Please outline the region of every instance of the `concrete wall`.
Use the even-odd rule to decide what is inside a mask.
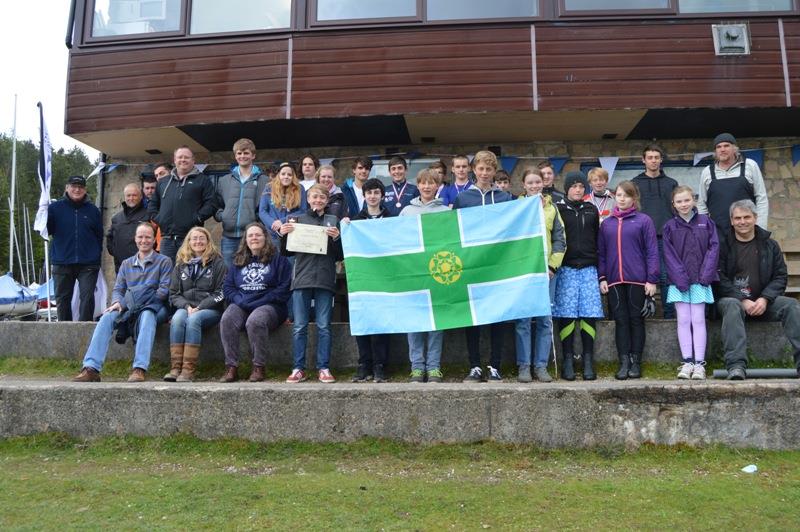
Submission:
[[[12,356],[19,357],[82,360],[94,329],[94,324],[72,322],[60,323],[0,321],[0,357]],[[753,359],[778,361],[792,368],[792,352],[779,323],[753,323],[748,325],[750,354]],[[681,360],[674,320],[647,320],[647,339],[644,360],[676,364]],[[332,326],[333,340],[331,365],[335,368],[357,367],[357,349],[348,324],[337,323]],[[286,324],[270,336],[268,365],[289,367],[292,363],[291,325]],[[442,362],[445,372],[448,365],[467,366],[467,353],[462,330],[452,330],[445,333]],[[599,321],[597,329],[596,354],[599,361],[617,360],[613,322]],[[223,361],[223,354],[216,326],[205,333],[200,360],[209,361]],[[393,335],[390,352],[390,364],[393,369],[408,368],[408,348],[405,335]],[[159,327],[152,356],[153,360],[167,362],[169,358],[168,325]],[[721,357],[722,350],[719,336],[720,322],[708,322],[709,342],[709,357]],[[112,341],[108,356],[109,360],[133,360],[130,340],[124,347]],[[506,364],[515,365],[514,344],[510,326],[505,337],[503,359]],[[313,323],[309,329],[308,367],[314,367],[316,343],[316,334]],[[489,342],[488,327],[484,327],[482,342],[483,360],[488,361]],[[241,338],[242,361],[250,361],[249,348],[244,333]]]
[[[420,443],[491,441],[534,444],[546,448],[636,447],[642,443],[704,445],[716,444],[767,449],[800,449],[800,399],[795,382],[700,383],[618,382],[525,385],[493,384],[467,385],[462,384],[302,385],[236,383],[228,385],[197,383],[184,385],[107,383],[85,384],[0,380],[0,438],[59,431],[80,438],[127,435],[165,436],[183,432],[205,439],[236,437],[265,442],[288,440],[348,442],[368,436]]]

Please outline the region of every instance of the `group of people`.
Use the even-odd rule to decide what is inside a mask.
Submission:
[[[257,151],[251,140],[239,139],[232,149],[237,165],[216,184],[196,168],[192,151],[184,146],[174,151],[174,166],[158,164],[152,178],[125,187],[122,209],[112,220],[106,243],[118,273],[110,306],[103,311],[76,381],[97,381],[114,330],[119,342],[132,335],[137,345],[130,381],[145,380],[156,325],[170,319],[170,381],[193,380],[204,329],[219,324],[226,367],[222,382],[237,381],[239,332],[246,330],[253,355],[251,381],[263,381],[269,334],[288,318],[292,321],[294,366],[287,382],[301,382],[308,378],[305,358],[308,322],[316,321],[318,336],[316,362],[320,382],[336,382],[330,370],[331,346],[330,320],[336,283],[336,263],[342,259],[339,225],[355,220],[422,214],[516,200],[541,202],[545,218],[551,314],[490,325],[491,348],[488,366],[481,365],[479,326],[465,329],[470,369],[464,381],[502,380],[500,365],[505,328],[513,326],[519,382],[552,381],[547,369],[555,332],[562,346],[561,377],[573,381],[580,362],[584,380],[595,380],[594,349],[597,319],[604,317],[602,295],[607,297],[609,314],[614,320],[620,379],[639,378],[645,347],[645,318],[654,314],[654,296],[660,284],[665,318],[676,316],[682,359],[678,378],[705,379],[706,305],[716,303],[723,320],[722,336],[730,379],[746,378],[746,319],[781,319],[800,365],[800,303],[783,295],[788,277],[780,248],[767,231],[768,203],[759,165],[741,155],[732,135],[725,133],[714,139],[715,161],[702,171],[699,191],[680,185],[662,172],[663,150],[654,144],[643,150],[644,173],[608,191],[609,174],[600,168],[565,175],[563,192],[554,189],[556,173],[549,160],[523,171],[521,197],[510,193],[510,177],[499,169],[497,157],[490,151],[452,158],[450,183],[443,161],[419,173],[413,185],[406,177],[408,163],[400,156],[389,160],[390,184],[369,177],[372,159],[358,156],[352,164],[353,176],[337,187],[334,168],[309,155],[301,159],[299,169],[287,162],[265,175],[254,163]],[[70,177],[64,198],[49,207],[59,320],[69,320],[69,305],[60,304],[78,280],[82,296],[95,286],[103,234],[99,212],[86,197],[84,177]],[[441,382],[442,331],[408,334],[411,382]],[[384,381],[389,342],[387,335],[356,336],[360,362],[353,381]],[[296,223],[323,226],[329,242],[325,254],[291,252],[286,243]],[[219,248],[203,225],[213,215],[224,231]],[[91,300],[81,298],[81,320],[92,320]],[[575,336],[581,337],[581,353],[575,354]]]

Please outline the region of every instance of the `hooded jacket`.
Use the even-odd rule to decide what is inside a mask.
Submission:
[[[334,239],[328,236],[327,255],[307,253],[296,253],[286,250],[287,239],[285,234],[280,239],[281,254],[285,256],[295,256],[293,269],[291,289],[319,288],[334,292],[336,291],[336,261],[343,259],[341,238]],[[322,226],[324,221],[324,215],[317,214],[314,210],[310,209],[299,217],[297,223]]]
[[[328,201],[326,205],[325,212],[334,215],[340,220],[348,215],[348,207],[342,190],[337,185],[330,193]]]
[[[119,271],[122,262],[127,258],[139,252],[135,242],[135,235],[137,226],[142,222],[148,220],[148,213],[143,202],[131,208],[122,200],[122,210],[114,215],[111,220],[111,225],[106,235],[106,248],[109,254],[113,257],[116,271]]]
[[[656,177],[651,177],[643,172],[631,180],[637,187],[640,194],[641,212],[647,215],[653,220],[658,236],[662,235],[664,224],[673,217],[672,202],[672,192],[678,185],[677,181],[667,176],[662,172]]]
[[[151,219],[157,223],[163,236],[173,236],[184,237],[193,226],[202,226],[207,219],[215,213],[214,186],[209,177],[203,174],[195,167],[183,179],[179,179],[174,169],[168,178],[161,180],[158,184],[155,192],[148,203],[148,211]]]
[[[624,283],[636,284],[657,283],[659,279],[659,255],[655,227],[650,217],[634,209],[620,212],[616,207],[614,213],[601,224],[598,236],[598,275],[600,281],[606,280],[609,286]]]
[[[421,197],[414,197],[408,206],[404,207],[400,213],[400,216],[418,215],[430,213],[451,210],[443,204],[443,200],[440,198],[435,198],[426,204],[422,201]]]
[[[225,299],[228,303],[236,305],[246,312],[251,312],[261,306],[269,304],[277,311],[280,323],[286,319],[287,311],[287,301],[290,297],[291,267],[287,258],[279,255],[276,249],[272,259],[266,264],[253,260],[241,267],[235,266],[229,269],[224,280],[223,290]]]
[[[475,185],[457,195],[453,203],[453,208],[455,209],[499,203],[514,200],[512,195],[499,189],[494,184],[490,189],[485,192]]]
[[[258,220],[259,203],[269,180],[254,164],[251,168],[251,174],[247,179],[241,180],[238,166],[233,169],[231,173],[220,178],[217,184],[216,193],[216,206],[217,210],[214,216],[215,220],[222,223],[223,229],[223,236],[230,238],[241,238],[247,225]]]
[[[770,303],[785,293],[788,277],[787,267],[779,245],[775,240],[771,239],[771,233],[756,225],[755,230],[755,236],[758,246],[760,281],[763,287],[758,297],[763,297]],[[716,298],[731,297],[742,300],[742,294],[734,285],[737,258],[735,230],[731,227],[721,243],[719,259],[719,283],[715,286]]]
[[[277,219],[285,224],[289,216],[300,217],[308,208],[306,192],[301,186],[300,195],[300,202],[298,206],[291,210],[285,207],[277,208],[272,199],[272,189],[270,184],[264,190],[260,200],[258,215],[260,220],[264,224],[277,248],[280,244],[280,235],[272,230],[272,225]]]
[[[550,270],[554,272],[561,266],[566,249],[566,239],[564,225],[558,210],[553,204],[551,195],[540,195],[534,196],[519,196],[520,200],[535,199],[542,202],[542,208],[544,212],[545,226],[548,257],[548,266]]]
[[[346,212],[349,217],[354,219],[359,214],[363,207],[359,207],[358,199],[355,192],[354,178],[352,177],[347,179],[341,189],[347,208]]]
[[[677,214],[664,225],[663,236],[664,257],[669,283],[676,286],[681,292],[687,291],[693,283],[709,286],[718,280],[717,268],[719,253],[719,243],[715,225],[707,215],[697,213],[696,208],[690,221],[685,220]]]
[[[191,275],[192,265],[188,263],[178,263],[173,270],[170,283],[169,296],[170,303],[177,309],[185,309],[188,305],[200,309],[214,309],[221,310],[224,298],[223,291],[223,286],[226,269],[222,256],[217,256],[204,266],[200,265],[199,270],[196,276]]]
[[[101,261],[103,234],[103,229],[100,211],[89,199],[88,194],[79,202],[72,201],[65,192],[64,197],[48,205],[47,231],[51,235],[50,260],[51,264],[56,265],[82,264],[87,265],[99,265]]]
[[[576,202],[565,199],[556,204],[564,224],[566,235],[566,250],[562,264],[572,268],[580,268],[597,265],[597,239],[600,223],[598,211],[593,204],[583,201]]]

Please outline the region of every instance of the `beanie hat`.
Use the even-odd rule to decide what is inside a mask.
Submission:
[[[587,181],[587,177],[583,172],[579,171],[572,171],[567,173],[564,179],[564,191],[568,192],[573,185],[577,183],[585,184]]]
[[[721,133],[715,137],[713,145],[715,149],[719,143],[726,142],[735,145],[737,145],[736,139],[732,134],[728,133]]]

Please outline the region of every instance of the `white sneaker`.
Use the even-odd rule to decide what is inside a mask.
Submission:
[[[704,362],[700,363],[694,364],[693,370],[691,376],[691,380],[706,380],[706,373],[704,365]]]
[[[688,379],[692,378],[693,374],[694,364],[690,362],[684,362],[679,368],[677,376],[678,379]]]

